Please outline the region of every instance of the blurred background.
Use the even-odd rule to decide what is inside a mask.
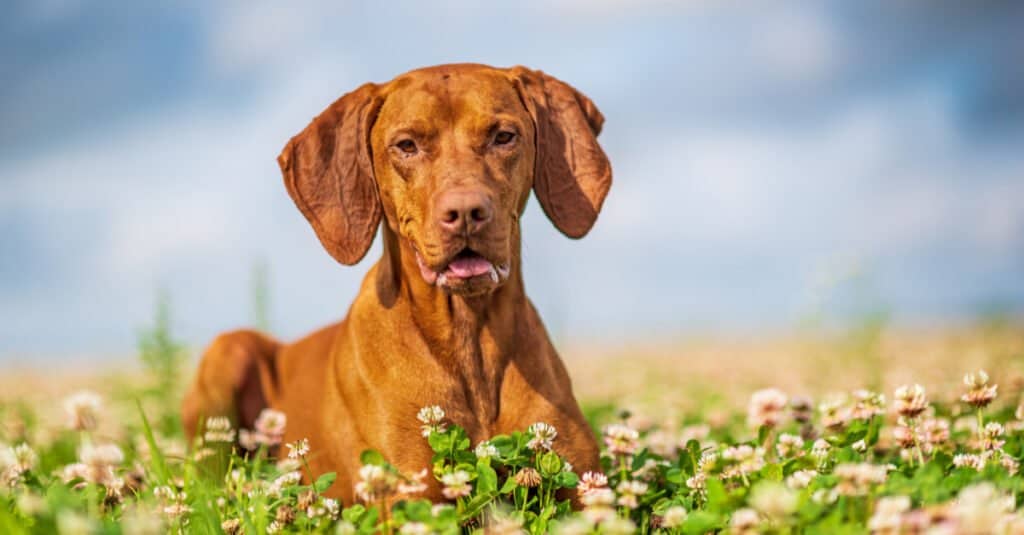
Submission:
[[[603,0],[531,1],[487,5],[471,2],[160,2],[13,1],[0,23],[0,366],[104,362],[131,354],[160,294],[170,299],[175,334],[198,348],[220,330],[258,323],[289,339],[343,316],[376,252],[354,268],[337,265],[323,250],[284,190],[275,159],[285,142],[334,99],[366,81],[385,81],[416,66],[465,61],[542,68],[591,96],[608,119],[601,140],[614,165],[615,183],[597,225],[586,239],[572,242],[556,232],[532,200],[524,224],[524,263],[528,292],[560,344],[620,344],[705,336],[752,338],[775,333],[881,323],[912,328],[970,324],[982,318],[1015,318],[1024,312],[1024,6],[1018,2],[791,2],[768,6],[716,1]]]

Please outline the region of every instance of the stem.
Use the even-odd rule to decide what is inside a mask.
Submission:
[[[915,418],[911,418],[907,420],[910,425],[910,430],[913,438],[915,451],[917,456],[919,466],[923,466],[924,462],[922,450],[921,450],[917,427]]]
[[[977,420],[977,431],[979,443],[979,449],[983,448],[984,442],[984,427],[983,408],[979,407],[976,412]]]

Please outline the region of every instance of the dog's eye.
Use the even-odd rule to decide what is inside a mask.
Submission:
[[[494,145],[506,145],[510,143],[515,139],[516,135],[514,132],[508,131],[499,131],[494,138]]]
[[[415,154],[418,150],[416,143],[410,139],[404,139],[398,142],[394,145],[400,150],[407,155]]]

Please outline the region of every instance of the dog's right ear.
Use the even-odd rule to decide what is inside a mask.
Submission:
[[[278,158],[288,192],[299,209],[312,226],[325,249],[341,264],[353,265],[363,258],[371,245],[380,221],[382,210],[374,177],[368,135],[383,101],[376,84],[368,83],[341,97],[318,116],[301,132],[289,141]]]

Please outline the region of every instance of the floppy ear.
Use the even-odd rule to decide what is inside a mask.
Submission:
[[[572,238],[580,238],[587,234],[595,221],[611,185],[612,177],[610,162],[596,140],[605,119],[590,99],[569,85],[540,71],[535,71],[521,67],[511,69],[525,105],[532,116],[536,133],[536,164],[533,188],[536,196],[548,217],[562,233]]]
[[[286,145],[278,159],[287,189],[295,204],[312,226],[325,249],[340,263],[352,266],[363,257],[371,245],[381,217],[382,210],[373,173],[368,135],[383,100],[378,94],[376,84],[365,84],[334,102]]]

